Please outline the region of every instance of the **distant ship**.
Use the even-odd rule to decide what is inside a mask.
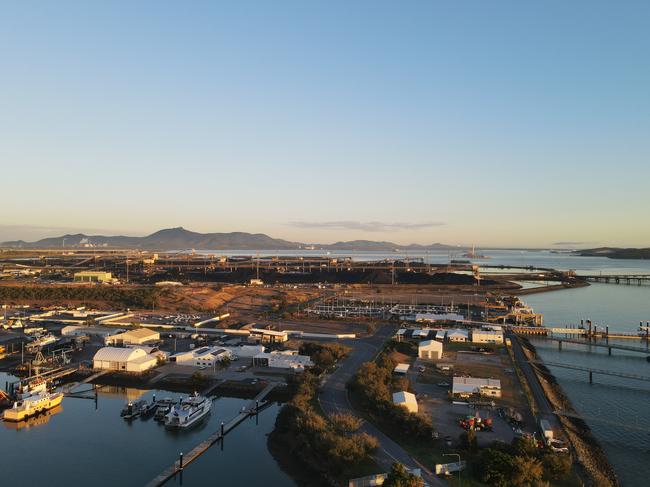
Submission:
[[[474,259],[488,259],[491,257],[482,254],[476,253],[474,244],[471,251],[464,254],[462,256],[467,258]]]
[[[13,404],[13,407],[4,411],[3,418],[6,421],[23,421],[29,418],[40,414],[56,407],[61,404],[63,397],[63,393],[57,392],[50,393],[45,391],[29,396],[23,398]]]
[[[175,405],[165,417],[165,427],[171,429],[186,429],[197,424],[210,413],[212,402],[207,398],[197,394],[181,401],[180,405]]]

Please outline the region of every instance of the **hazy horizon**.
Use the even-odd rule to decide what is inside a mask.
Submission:
[[[650,45],[650,2],[556,1],[537,3],[509,1],[429,2],[203,2],[172,4],[149,1],[92,3],[77,1],[5,4],[0,29],[3,75],[0,79],[0,158],[4,183],[0,195],[0,240],[32,239],[72,232],[142,235],[179,225],[197,232],[257,232],[288,240],[323,243],[361,239],[427,244],[435,242],[492,247],[548,247],[559,241],[579,246],[650,247],[647,184],[650,179],[650,64],[646,63]]]

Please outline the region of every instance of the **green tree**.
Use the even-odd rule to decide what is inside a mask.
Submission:
[[[478,449],[476,433],[474,429],[470,429],[460,434],[460,443],[462,448],[469,451],[474,452]]]
[[[572,461],[568,455],[546,454],[542,460],[542,462],[544,469],[544,476],[547,480],[556,481],[560,480],[570,473]]]
[[[480,480],[485,483],[497,487],[506,487],[510,485],[514,458],[509,453],[490,448],[482,451],[479,466]]]
[[[421,478],[409,473],[404,465],[400,463],[393,463],[391,470],[383,484],[384,487],[424,487],[424,482]]]
[[[518,456],[514,458],[513,464],[512,481],[514,485],[524,487],[541,487],[548,484],[543,479],[543,469],[542,462],[537,458],[525,456]]]

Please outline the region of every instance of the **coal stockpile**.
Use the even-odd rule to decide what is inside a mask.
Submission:
[[[285,272],[273,270],[260,269],[259,276],[255,269],[233,269],[232,271],[194,270],[186,270],[182,271],[172,270],[153,274],[147,277],[147,282],[154,282],[166,280],[176,280],[184,282],[208,282],[247,283],[259,277],[263,282],[271,284],[277,283],[284,284],[336,283],[345,284],[389,284],[393,283],[406,284],[468,285],[474,285],[476,281],[472,275],[450,273],[398,272],[393,273],[389,270],[375,269],[356,269],[344,270],[324,269],[302,272]],[[495,282],[484,280],[481,284],[489,284]]]

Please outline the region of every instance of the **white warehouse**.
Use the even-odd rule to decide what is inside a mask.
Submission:
[[[104,347],[97,351],[93,358],[93,367],[96,369],[141,373],[154,367],[158,364],[158,357],[152,354],[148,354],[143,348],[126,348]]]
[[[433,359],[438,360],[442,358],[443,350],[443,343],[435,340],[426,340],[419,343],[418,348],[418,357],[421,359]]]
[[[158,342],[160,339],[160,335],[158,332],[144,328],[140,328],[138,329],[134,329],[106,337],[105,342],[106,345],[140,345]]]

